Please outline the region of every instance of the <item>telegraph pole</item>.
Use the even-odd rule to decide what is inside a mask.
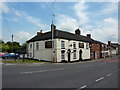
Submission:
[[[12,54],[13,52],[13,33],[12,35]]]
[[[54,0],[52,4],[52,28],[51,26],[52,30],[52,62],[54,62],[54,15],[55,17],[54,12],[54,1],[56,0]]]
[[[52,4],[52,40],[53,42],[54,36],[54,25],[53,27],[54,23],[54,16],[55,18],[54,11],[54,1],[56,0],[54,0]],[[52,43],[52,47],[54,47],[54,44]]]

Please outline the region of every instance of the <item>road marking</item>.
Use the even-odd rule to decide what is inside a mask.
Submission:
[[[112,73],[111,73],[106,76],[108,76],[112,75]]]
[[[75,90],[79,90],[87,87],[87,85],[85,85],[81,87]]]
[[[95,81],[97,82],[101,80],[105,78],[103,77],[100,78]]]
[[[27,72],[22,72],[19,74],[27,74],[38,73],[50,71],[57,71],[64,70],[64,68],[60,68],[56,69],[46,70],[35,71]]]
[[[80,89],[86,88],[87,86],[88,85],[83,85],[85,86],[80,87]]]

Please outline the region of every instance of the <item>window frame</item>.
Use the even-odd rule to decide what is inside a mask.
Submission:
[[[61,60],[65,60],[65,52],[62,52],[61,50]]]
[[[45,49],[48,49],[55,47],[54,46],[54,41],[45,41]],[[53,43],[53,47],[52,47],[52,43]]]
[[[73,49],[76,49],[76,42],[73,42]]]
[[[39,48],[39,42],[36,42],[36,50],[40,49]]]
[[[74,50],[73,53],[73,59],[76,59],[77,57],[76,50]]]
[[[61,49],[65,49],[65,41],[61,41]],[[63,47],[62,48],[62,46],[63,46]]]
[[[29,48],[30,49],[32,49],[32,43],[30,43]]]
[[[89,43],[86,43],[86,49],[89,49]]]

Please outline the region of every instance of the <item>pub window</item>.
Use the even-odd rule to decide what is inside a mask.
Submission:
[[[65,51],[63,51],[65,50],[61,51],[61,60],[65,60]]]
[[[73,42],[73,48],[76,49],[76,44],[77,43]]]
[[[89,49],[89,43],[86,43],[86,49]]]
[[[30,49],[32,49],[32,44],[30,44]]]
[[[52,41],[46,41],[45,44],[45,48],[52,48]],[[53,44],[53,46],[54,46],[54,45]]]
[[[84,48],[84,43],[79,43],[79,48]]]
[[[76,59],[76,50],[74,50],[73,53],[73,59]]]
[[[36,42],[36,49],[39,49],[39,42]]]
[[[61,48],[65,48],[65,41],[61,41]]]

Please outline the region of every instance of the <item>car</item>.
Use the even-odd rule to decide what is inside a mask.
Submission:
[[[20,55],[16,53],[9,53],[2,56],[3,59],[14,58],[16,59],[20,57]]]
[[[1,57],[7,54],[7,53],[0,52],[0,57]]]

